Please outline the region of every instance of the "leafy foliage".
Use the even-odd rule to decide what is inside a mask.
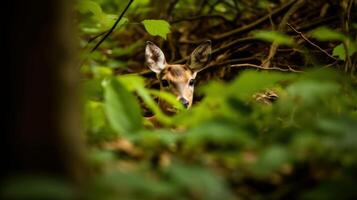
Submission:
[[[144,40],[157,40],[165,50],[174,49],[165,53],[168,61],[186,57],[196,42],[207,37],[214,37],[222,28],[222,22],[235,23],[236,19],[244,24],[250,19],[257,20],[255,10],[271,12],[276,6],[276,1],[263,0],[255,5],[248,1],[211,1],[198,12],[198,6],[192,0],[179,0],[170,15],[165,17],[168,2],[159,1],[136,0],[129,9],[127,26],[114,32],[97,51],[90,54],[81,69],[83,76],[85,136],[89,144],[90,153],[88,158],[95,173],[94,180],[88,184],[86,198],[91,199],[302,199],[351,199],[356,196],[354,180],[357,176],[356,132],[357,128],[357,97],[355,80],[336,70],[317,70],[310,60],[318,60],[311,54],[299,55],[295,62],[307,69],[302,73],[275,72],[271,70],[235,70],[227,65],[211,68],[217,74],[226,73],[230,76],[206,76],[196,88],[198,99],[190,110],[185,110],[173,95],[155,89],[158,83],[148,74],[144,65]],[[232,54],[231,61],[240,60],[240,55],[248,55],[258,61],[262,61],[271,42],[283,45],[282,52],[289,52],[273,59],[277,66],[286,64],[291,70],[288,58],[297,52],[304,53],[306,49],[299,49],[304,41],[290,34],[272,31],[260,24],[263,28],[254,32],[247,31],[245,35],[268,43],[250,42],[246,45],[254,50],[241,51],[247,47],[240,43],[230,49],[223,49],[239,40],[240,35],[224,40],[213,40],[214,49],[213,64],[219,63],[220,59]],[[81,18],[80,29],[83,46],[92,34],[107,30],[105,19],[108,13],[115,13],[123,9],[123,2],[114,0],[86,1],[80,3]],[[354,39],[338,30],[322,26],[305,35],[314,38],[318,45],[334,48],[333,55],[344,61],[346,53],[343,44],[347,44],[349,56],[355,55],[356,49]],[[273,90],[278,96],[277,100],[268,105],[255,101],[255,94]],[[163,99],[180,111],[174,115],[167,115],[157,104],[157,98]],[[160,126],[155,128],[144,116],[148,113],[153,114]],[[183,20],[200,12],[206,21],[192,22],[193,18]],[[165,41],[169,33],[174,39]],[[270,20],[281,19],[274,15]],[[158,9],[165,9],[159,16]],[[191,34],[194,29],[199,35]],[[164,20],[151,20],[157,17]],[[206,27],[215,27],[212,31]]]

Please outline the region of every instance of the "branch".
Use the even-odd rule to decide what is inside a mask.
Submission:
[[[289,65],[288,68],[288,69],[279,68],[277,67],[265,68],[261,66],[253,64],[246,63],[242,64],[234,64],[229,67],[251,67],[264,70],[276,70],[286,72],[290,72],[303,73],[303,71],[297,70],[292,69]]]
[[[227,37],[229,37],[237,34],[242,32],[250,30],[264,22],[270,18],[270,17],[279,13],[288,7],[296,1],[297,0],[290,0],[290,1],[280,7],[276,9],[272,12],[250,24],[244,26],[222,34],[214,36],[212,36],[212,39],[217,40],[221,40]]]
[[[222,47],[215,49],[212,52],[212,54],[216,54],[232,47],[240,43],[243,43],[253,41],[257,38],[250,36],[247,37],[241,38],[234,40],[231,42],[222,46]],[[184,63],[190,57],[188,56],[184,58],[173,63],[177,64]],[[194,44],[197,44],[202,42],[206,40],[201,40],[199,41],[195,41]],[[190,42],[184,41],[181,43],[188,43]]]
[[[116,21],[108,32],[106,32],[106,33],[100,41],[95,45],[91,51],[92,52],[96,50],[107,37],[111,34],[126,12],[134,0],[130,0],[130,1],[125,8]]]
[[[210,15],[202,15],[190,17],[174,20],[170,22],[170,24],[174,24],[179,23],[185,21],[194,21],[203,19],[208,18],[215,18],[220,19],[226,22],[231,24],[232,22],[226,18],[222,15],[218,14],[214,14]]]
[[[331,55],[326,51],[314,43],[309,40],[302,32],[296,30],[291,24],[287,23],[287,24],[292,30],[298,34],[307,42],[322,52],[326,55],[334,60],[338,60],[336,58]]]
[[[287,22],[294,12],[295,12],[303,5],[304,5],[305,0],[298,0],[298,1],[294,3],[290,9],[286,12],[281,21],[278,27],[278,31],[282,33]],[[266,68],[269,68],[271,61],[274,57],[279,46],[279,44],[275,42],[273,42],[270,48],[268,57],[262,62],[262,66]]]
[[[168,6],[166,15],[168,19],[171,19],[172,18],[172,14],[174,10],[176,5],[179,1],[180,0],[170,0],[172,1],[168,4],[170,5]]]

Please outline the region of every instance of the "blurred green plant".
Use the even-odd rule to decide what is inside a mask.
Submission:
[[[140,161],[131,161],[132,169],[110,177],[110,183],[96,183],[105,191],[116,191],[112,196],[123,195],[130,199],[140,198],[157,199],[168,197],[175,199],[186,197],[202,199],[217,199],[218,193],[230,199],[232,195],[229,191],[228,182],[242,184],[247,180],[254,180],[263,184],[279,185],[284,184],[294,184],[290,176],[302,176],[301,182],[315,181],[316,187],[301,187],[298,194],[307,199],[323,195],[325,185],[336,179],[350,181],[350,169],[356,169],[357,165],[356,148],[354,144],[357,142],[357,109],[355,103],[357,99],[356,91],[352,89],[354,84],[352,80],[348,80],[335,71],[315,70],[301,75],[270,72],[245,71],[230,83],[213,82],[198,90],[206,97],[190,110],[179,113],[175,116],[164,116],[171,122],[163,126],[164,129],[148,129],[140,125],[140,112],[130,91],[149,98],[145,103],[155,103],[152,99],[150,90],[145,88],[141,78],[133,75],[119,77],[117,80],[112,78],[104,86],[104,103],[88,102],[93,108],[89,111],[97,113],[92,125],[91,132],[98,130],[106,123],[116,132],[122,133],[119,138],[130,141],[141,154]],[[253,94],[267,88],[278,91],[280,97],[277,102],[269,106],[261,104],[253,100]],[[102,163],[118,163],[126,161],[111,156],[107,159],[100,159]],[[251,195],[261,199],[262,192],[253,193],[241,191],[235,195]],[[302,175],[300,173],[305,165],[319,170],[306,172]],[[109,103],[104,115],[97,111],[93,110],[103,106]],[[220,176],[212,179],[206,170],[219,172]],[[107,173],[117,173],[115,168],[109,168]],[[329,193],[333,192],[335,188],[329,188]],[[319,172],[326,174],[320,178]],[[170,131],[169,127],[178,127]],[[114,105],[109,101],[116,101]],[[130,184],[126,180],[133,180]],[[354,194],[349,192],[346,196]],[[114,187],[118,189],[107,189]],[[177,165],[176,161],[182,164]]]
[[[126,57],[136,57],[143,60],[137,52],[143,49],[144,41],[140,38],[130,44],[125,42],[127,35],[122,34],[121,45],[116,39],[109,39],[102,45],[100,50],[91,54],[90,59],[81,69],[86,76],[82,83],[84,94],[84,121],[85,135],[91,147],[88,157],[92,168],[98,173],[89,184],[86,195],[87,199],[294,199],[351,199],[356,196],[355,183],[357,167],[357,106],[356,81],[332,70],[313,70],[298,74],[265,71],[261,72],[245,70],[230,82],[212,81],[196,90],[204,98],[189,110],[183,109],[181,104],[170,94],[147,88],[144,77],[136,75],[122,75],[120,70],[132,70]],[[123,2],[102,0],[94,1],[81,1],[79,8],[85,20],[81,21],[81,32],[86,36],[99,33],[106,30],[115,17],[111,14],[121,10]],[[338,31],[323,27],[310,32],[310,36],[321,42],[330,41],[337,42],[332,54],[342,60],[346,59],[345,44],[350,57],[357,51],[355,41]],[[242,18],[246,18],[253,13],[245,11],[246,5],[240,1],[212,1],[210,5],[217,3],[209,12],[213,14],[224,13],[227,19],[235,19],[238,9]],[[147,19],[135,17],[151,36],[159,36],[165,39],[170,31],[170,25],[167,21]],[[271,31],[252,32],[257,39],[282,45],[291,46],[295,44],[293,38],[282,33]],[[261,104],[254,99],[254,94],[268,90],[274,90],[279,96],[278,100],[270,105]],[[176,14],[177,18],[190,16],[196,9],[192,0],[181,0],[175,5],[181,12]],[[166,115],[157,104],[155,98],[161,98],[181,111],[173,116]],[[160,128],[148,126],[148,121],[142,117],[142,107],[148,108],[161,124]],[[137,7],[145,7],[142,12],[152,9],[148,0],[135,0],[131,7],[135,12]],[[256,5],[261,9],[268,9],[276,1],[262,1]],[[114,148],[106,148],[107,142],[114,142]],[[208,12],[205,7],[201,13]]]

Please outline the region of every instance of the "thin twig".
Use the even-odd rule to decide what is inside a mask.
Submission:
[[[251,36],[247,36],[249,37],[239,38],[228,43],[219,48],[213,50],[212,53],[212,54],[216,54],[221,52],[234,46],[241,43],[244,43],[256,40],[256,38]],[[190,57],[188,56],[184,58],[173,63],[176,63],[174,64],[184,63]],[[196,44],[203,42],[205,40],[201,40],[199,41],[193,43]],[[181,43],[186,43],[185,41],[181,41]]]
[[[107,37],[111,34],[126,12],[134,0],[130,0],[129,2],[123,11],[113,25],[109,31],[107,32],[106,33],[100,41],[92,48],[91,52],[95,51]]]
[[[349,34],[350,30],[351,18],[350,20],[351,14],[350,14],[353,2],[353,0],[350,0],[348,3],[348,5],[345,11],[345,15],[343,19],[342,20],[343,26],[343,30],[345,34]],[[348,69],[351,68],[352,68],[352,61],[350,56],[349,55],[349,47],[348,49],[349,43],[348,45],[349,41],[348,40],[344,40],[343,42],[343,46],[345,51],[346,56],[345,68],[345,72],[348,72]]]
[[[106,31],[103,32],[88,39],[90,40],[87,41],[87,45],[88,44],[95,40],[99,37],[105,34],[106,33],[108,32]]]
[[[332,16],[330,17],[322,18],[312,19],[311,18],[310,23],[307,23],[300,26],[296,27],[296,29],[301,30],[309,30],[313,28],[317,27],[324,24],[331,24],[335,21],[334,20],[338,19],[338,16]],[[292,32],[292,30],[289,30],[288,33]]]
[[[314,43],[309,40],[302,32],[296,30],[291,24],[287,23],[287,24],[292,30],[298,34],[307,42],[322,52],[329,57],[334,60],[338,60],[336,58],[331,55],[326,51]]]
[[[302,6],[304,5],[305,1],[306,0],[298,0],[292,5],[290,9],[286,12],[281,21],[281,22],[279,23],[278,30],[276,31],[283,32],[286,25],[286,24],[291,16]],[[274,57],[279,46],[279,44],[278,43],[274,41],[271,45],[268,56],[265,60],[262,61],[262,66],[266,68],[269,68],[271,63],[271,61]]]
[[[294,69],[289,66],[288,65],[288,69],[286,69],[275,67],[265,68],[261,66],[253,64],[248,63],[245,63],[241,64],[234,64],[229,66],[232,67],[251,67],[264,70],[276,70],[286,72],[290,72],[303,73],[303,71],[297,70]]]

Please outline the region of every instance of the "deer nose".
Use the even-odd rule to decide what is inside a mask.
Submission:
[[[184,98],[181,97],[179,100],[184,106],[186,108],[188,108],[189,104],[189,101],[188,101]]]

